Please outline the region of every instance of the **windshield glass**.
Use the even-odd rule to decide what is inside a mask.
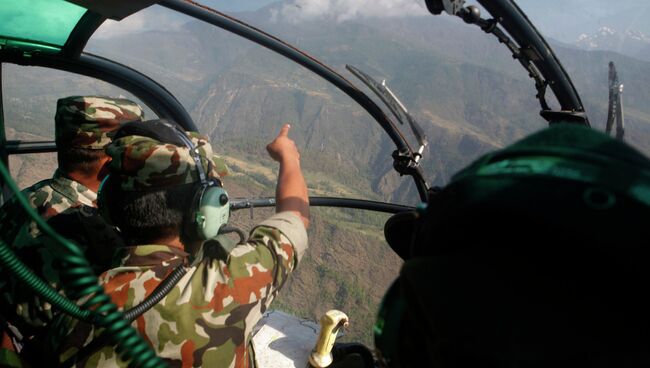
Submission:
[[[233,173],[226,183],[240,196],[273,195],[275,175],[273,163],[267,158],[263,148],[284,121],[293,124],[292,134],[301,151],[310,194],[382,200],[413,205],[420,201],[410,178],[401,178],[392,168],[393,143],[365,111],[350,99],[317,76],[275,54],[217,28],[155,6],[119,22],[106,22],[92,39],[86,50],[118,60],[153,77],[173,92],[186,107],[202,131],[210,135],[218,152],[225,155]],[[445,185],[457,171],[485,153],[503,147],[549,124],[541,116],[533,80],[496,38],[452,15],[432,16],[422,1],[397,0],[374,3],[359,0],[329,1],[288,0],[281,2],[252,0],[238,4],[217,0],[204,2],[256,26],[300,48],[334,68],[374,99],[387,113],[391,113],[364,84],[345,69],[348,63],[380,82],[384,81],[421,125],[429,143],[423,153],[422,168],[430,185]],[[552,45],[578,89],[594,128],[604,131],[608,105],[608,62],[614,61],[625,90],[626,140],[644,151],[650,150],[650,106],[647,102],[650,52],[650,30],[640,15],[650,8],[644,1],[631,1],[625,5],[579,0],[543,2],[523,0],[518,3]],[[313,248],[278,300],[275,306],[302,316],[315,318],[326,309],[336,307],[352,314],[350,340],[372,341],[370,332],[379,300],[402,264],[384,242],[381,226],[388,216],[360,211],[321,209],[314,211]],[[411,146],[417,150],[417,142],[408,125],[398,125]],[[241,211],[233,217],[242,224],[254,224],[248,212]],[[558,105],[549,89],[546,98],[555,109]],[[257,211],[252,218],[263,219],[264,211]],[[474,0],[465,5],[478,5]]]
[[[152,119],[158,117],[138,99],[122,89],[102,81],[79,75],[47,68],[22,66],[11,64],[3,64],[0,75],[3,87],[2,106],[6,138],[10,141],[42,142],[55,141],[54,119],[56,112],[57,100],[62,97],[85,95],[102,95],[128,98],[144,107],[146,117]],[[13,177],[21,189],[30,186],[36,182],[46,179],[51,178],[57,166],[56,153],[9,155],[9,166]]]
[[[105,21],[85,49],[142,71],[170,90],[190,113],[200,130],[211,137],[215,151],[224,156],[232,172],[223,183],[233,197],[274,196],[277,168],[264,150],[284,122],[292,123],[291,135],[300,150],[310,195],[368,199],[413,205],[420,201],[412,180],[395,173],[391,156],[395,147],[380,126],[352,99],[311,72],[263,48],[217,28],[156,5],[118,22]],[[206,5],[213,6],[287,41],[333,67],[390,113],[377,97],[345,68],[348,64],[387,84],[420,125],[429,140],[420,165],[430,186],[444,186],[459,170],[486,153],[506,146],[549,125],[541,116],[534,82],[505,46],[475,26],[448,15],[432,16],[422,0],[392,0],[377,2],[362,0],[249,0],[245,1],[205,0]],[[552,46],[580,94],[593,128],[605,132],[610,95],[609,62],[613,62],[617,71],[616,96],[624,112],[624,140],[648,154],[650,150],[650,26],[646,21],[650,6],[647,0],[629,0],[623,3],[600,0],[522,0],[517,2]],[[354,210],[314,209],[309,251],[273,306],[304,317],[315,318],[329,308],[339,308],[350,314],[352,320],[348,339],[371,343],[371,331],[380,299],[398,272],[402,261],[389,249],[381,228],[389,215]],[[246,230],[269,213],[262,210],[235,212],[233,222]],[[413,149],[419,146],[409,126],[396,123]],[[546,96],[552,108],[558,106],[549,88]]]
[[[411,179],[400,177],[392,168],[391,154],[395,147],[373,118],[349,97],[318,76],[298,65],[274,53],[220,29],[158,6],[143,11],[118,23],[109,21],[101,27],[85,50],[113,59],[141,71],[157,80],[179,98],[202,132],[209,135],[217,151],[227,156],[234,171],[251,173],[258,184],[258,195],[273,196],[274,186],[270,185],[272,176],[268,168],[273,166],[264,149],[285,121],[292,124],[292,135],[300,149],[311,195],[322,195],[417,204],[419,200]],[[364,66],[353,47],[338,47],[335,36],[325,37],[314,28],[306,28],[307,24],[272,19],[277,4],[250,12],[239,12],[235,15],[300,47],[331,65],[348,77],[353,78],[345,69],[345,62]],[[323,27],[335,30],[337,25],[321,22]],[[361,39],[353,42],[358,45],[366,41]],[[341,37],[350,30],[340,30]],[[386,76],[391,73],[376,74],[376,77]],[[125,44],[133,46],[127,50],[123,49]]]
[[[612,62],[618,78],[612,89],[620,92],[621,111],[624,124],[624,140],[647,155],[650,153],[650,74],[650,26],[646,20],[650,12],[650,2],[639,0],[631,0],[623,2],[612,2],[604,0],[582,1],[567,1],[553,0],[542,3],[531,0],[519,1],[521,8],[528,13],[531,20],[546,37],[565,67],[580,94],[593,128],[605,132],[608,119],[609,95],[610,85],[608,75],[610,62]],[[617,119],[615,119],[610,133],[615,136]],[[612,97],[617,102],[618,93]]]

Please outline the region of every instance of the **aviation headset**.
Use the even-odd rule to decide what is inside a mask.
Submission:
[[[202,160],[198,149],[183,131],[176,125],[164,119],[143,122],[127,123],[118,130],[113,139],[117,139],[131,135],[137,135],[149,137],[164,143],[187,147],[194,162],[199,180],[196,184],[192,201],[188,211],[184,216],[183,233],[191,239],[196,240],[205,240],[213,238],[218,235],[220,230],[228,223],[230,211],[229,198],[219,178],[209,178],[202,165]],[[112,179],[110,174],[102,182],[98,195],[98,204],[103,216],[112,224],[111,216],[106,205],[106,183]]]

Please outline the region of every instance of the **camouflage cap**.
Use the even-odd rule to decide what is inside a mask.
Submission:
[[[123,124],[132,121],[141,121],[144,117],[144,112],[138,104],[127,99],[93,96],[72,96],[58,100],[55,118],[55,138],[57,146],[91,149],[104,149],[111,141],[111,134]]]
[[[163,143],[153,138],[136,135],[130,135],[116,139],[106,148],[106,152],[112,159],[109,165],[112,174],[120,177],[121,188],[126,191],[137,191],[159,189],[200,181],[195,161],[192,157],[188,147],[167,143]],[[184,132],[196,147],[199,154],[203,168],[208,177],[215,178],[226,176],[228,172],[225,162],[219,157],[214,154],[207,137],[195,132]]]

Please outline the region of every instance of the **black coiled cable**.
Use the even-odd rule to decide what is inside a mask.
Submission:
[[[240,239],[238,244],[244,243],[246,239],[246,237],[242,230],[236,227],[232,226],[222,226],[220,230],[219,229],[219,234],[221,234],[236,233],[239,237]]]
[[[184,266],[181,264],[154,289],[154,291],[139,304],[123,312],[124,318],[131,322],[150,309],[164,298],[173,288],[187,272]],[[68,359],[59,366],[62,368],[70,367],[78,362],[83,361],[89,357],[104,346],[109,342],[109,337],[105,332],[96,338],[90,343],[84,347],[76,354]]]
[[[183,265],[179,265],[169,276],[164,279],[148,297],[139,304],[131,308],[124,312],[124,315],[127,320],[132,321],[150,309],[164,298],[180,280],[185,275],[187,271]]]

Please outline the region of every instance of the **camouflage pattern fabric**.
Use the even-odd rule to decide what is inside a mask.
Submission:
[[[11,335],[7,332],[2,333],[2,340],[0,344],[0,367],[22,368],[24,366],[23,362],[17,352]],[[0,314],[0,324],[3,329],[9,329],[7,323]]]
[[[34,221],[30,220],[22,207],[14,197],[0,208],[0,235],[12,248],[24,262],[38,274],[42,275],[55,286],[59,278],[51,261],[55,258],[47,245],[48,239],[42,235],[40,230]],[[24,194],[33,208],[46,220],[60,214],[76,210],[81,206],[95,206],[97,196],[94,192],[77,182],[67,178],[57,171],[52,179],[42,181],[24,190]],[[20,320],[11,320],[12,323],[19,327],[24,335],[30,336],[30,327],[39,327],[45,325],[52,317],[51,306],[47,303],[39,300],[32,291],[24,288],[22,284],[0,271],[0,300],[3,305],[3,311],[12,306],[13,312]]]
[[[97,194],[79,183],[64,176],[58,169],[52,179],[44,180],[23,190],[23,194],[34,209],[46,220],[68,210],[83,205],[96,207]],[[0,233],[5,241],[17,248],[21,247],[31,239],[40,236],[41,232],[34,221],[24,222],[29,218],[15,198],[12,198],[0,208]]]
[[[111,134],[117,130],[122,124],[132,121],[141,121],[144,117],[144,112],[140,106],[131,100],[98,96],[72,96],[65,98],[59,99],[57,103],[57,109],[55,117],[55,139],[58,147],[68,147],[90,149],[104,149],[111,141]]]
[[[198,172],[195,168],[196,164],[191,155],[188,147],[162,143],[152,138],[141,136],[133,135],[118,138],[106,148],[106,152],[112,159],[109,167],[114,174],[120,176],[121,189],[128,191],[135,191],[166,188],[172,186],[199,182]],[[212,148],[207,137],[195,132],[186,132],[199,154],[204,170],[209,177],[216,178],[228,175],[228,170],[223,160],[213,154]]]
[[[144,116],[142,109],[131,100],[92,96],[73,96],[58,100],[55,121],[55,138],[58,149],[78,148],[87,149],[103,149],[110,141],[110,136],[124,123],[141,120]],[[52,247],[47,244],[53,240],[42,235],[35,222],[31,220],[16,200],[12,198],[0,208],[0,236],[36,274],[41,276],[57,288],[58,272],[52,263],[55,258]],[[22,191],[30,204],[46,221],[60,214],[76,211],[83,206],[96,207],[96,193],[77,182],[68,178],[58,169],[53,178],[38,183]],[[28,289],[0,270],[0,297],[2,313],[27,336],[46,325],[54,317],[50,304],[40,300]]]
[[[247,367],[250,356],[247,348],[251,340],[252,330],[296,266],[307,245],[306,231],[299,217],[291,212],[277,214],[253,230],[247,243],[238,245],[229,252],[211,249],[215,244],[209,241],[205,243],[196,260],[192,263],[188,254],[177,248],[161,245],[144,245],[126,248],[126,255],[120,267],[108,271],[100,277],[101,283],[117,305],[123,308],[129,308],[139,303],[147,296],[179,265],[186,267],[187,273],[163,300],[134,321],[133,325],[168,363],[170,367]],[[79,323],[61,348],[60,360],[64,361],[77,351],[95,332],[87,324]],[[85,362],[79,363],[77,367],[125,367],[111,347],[104,347]]]

